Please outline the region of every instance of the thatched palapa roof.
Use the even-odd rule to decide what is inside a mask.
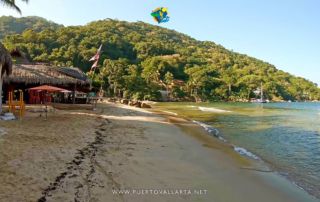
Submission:
[[[5,48],[1,42],[0,45],[0,67],[2,66],[1,72],[0,76],[2,77],[5,73],[8,75],[10,75],[12,71],[12,61],[11,57],[9,53]]]
[[[88,80],[87,74],[86,76],[81,70],[77,68],[65,67],[59,67],[58,70],[60,72],[67,75],[80,80],[84,81]]]
[[[13,67],[12,75],[4,78],[4,83],[18,83],[31,84],[35,84],[64,85],[68,85],[75,84],[83,86],[84,85],[90,85],[90,82],[86,75],[78,68],[66,67],[56,67],[40,64],[14,64]]]

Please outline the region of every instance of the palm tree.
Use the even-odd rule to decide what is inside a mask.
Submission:
[[[12,71],[12,60],[10,55],[3,45],[0,42],[0,113],[2,113],[2,90],[3,78],[5,74],[10,75]],[[21,10],[20,9],[16,4],[15,0],[0,0],[0,4],[2,4],[17,11],[17,12],[21,14]],[[20,1],[28,2],[28,0],[22,0]]]
[[[20,8],[16,5],[16,1],[14,0],[0,0],[0,4],[1,3],[5,6],[6,6],[15,10],[19,13],[21,14],[21,12]],[[20,0],[26,2],[26,3],[30,0]]]
[[[3,78],[5,74],[10,75],[12,71],[12,60],[10,55],[3,45],[0,42],[0,113],[2,113],[2,90]]]

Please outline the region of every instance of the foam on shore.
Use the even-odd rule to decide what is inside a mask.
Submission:
[[[211,126],[201,122],[197,121],[192,120],[194,121],[193,122],[199,125],[205,129],[210,135],[212,135],[217,138],[224,142],[227,142],[226,138],[225,140],[221,135],[218,134],[220,133],[219,130]]]
[[[260,160],[260,158],[254,154],[244,148],[235,146],[234,144],[233,146],[235,151],[241,155],[246,156],[255,160]]]
[[[173,112],[167,111],[161,111],[165,113],[166,113],[177,116],[178,114]]]
[[[205,129],[210,135],[212,135],[220,140],[224,142],[227,142],[227,140],[223,138],[220,134],[219,130],[207,124],[198,121],[194,121],[193,119],[193,122],[199,125]],[[234,151],[235,151],[241,155],[256,160],[260,160],[260,158],[256,155],[244,148],[233,145]]]

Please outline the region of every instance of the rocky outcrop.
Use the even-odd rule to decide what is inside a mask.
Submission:
[[[141,105],[141,108],[152,108],[151,105],[148,104],[143,102]]]
[[[127,99],[123,99],[119,102],[122,104],[124,104],[128,105],[129,104],[129,100]]]
[[[139,101],[129,101],[128,105],[131,106],[132,106],[136,107],[141,108],[142,103]]]

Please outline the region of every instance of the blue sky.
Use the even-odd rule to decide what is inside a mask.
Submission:
[[[210,40],[222,45],[226,48],[258,58],[273,64],[278,68],[298,76],[304,77],[320,85],[320,14],[319,10],[320,6],[320,0],[270,0],[266,1],[248,0],[129,0],[30,0],[28,6],[18,0],[17,1],[23,12],[23,16],[31,15],[44,17],[50,20],[66,25],[82,25],[95,20],[109,18],[131,21],[144,21],[152,24],[156,24],[150,16],[150,11],[159,6],[168,7],[172,21],[161,26],[179,31],[200,40]],[[7,15],[20,16],[15,11],[0,7],[0,15]]]

